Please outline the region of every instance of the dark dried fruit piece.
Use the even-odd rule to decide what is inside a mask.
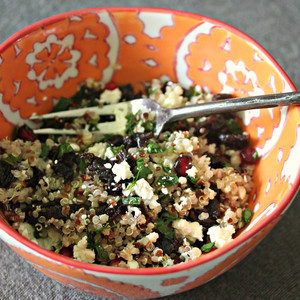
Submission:
[[[123,143],[123,136],[121,135],[113,135],[107,139],[106,142],[110,145],[116,147],[118,147],[122,145]]]
[[[61,174],[67,182],[72,180],[74,173],[73,167],[75,162],[76,162],[76,154],[73,152],[66,152],[68,153],[64,153],[57,163],[53,165],[53,169],[56,173]]]
[[[247,135],[241,134],[220,134],[219,137],[220,142],[226,146],[231,149],[240,150],[241,150],[247,147],[249,143],[249,140]]]
[[[26,186],[29,187],[34,187],[32,188],[36,187],[36,186],[40,180],[43,176],[43,172],[38,168],[36,167],[32,167],[33,173],[32,179],[31,177],[30,179],[26,181]]]
[[[165,254],[169,255],[174,252],[178,249],[179,243],[178,241],[174,239],[172,240],[167,238],[161,234],[159,234],[159,238],[156,243],[156,246],[162,249]]]
[[[137,145],[140,149],[141,148],[146,146],[151,138],[152,138],[153,134],[152,132],[147,132],[145,133],[136,133],[134,137],[135,141],[136,139]]]
[[[0,188],[8,188],[12,182],[16,180],[16,179],[11,172],[13,170],[13,166],[10,164],[2,160],[0,160]]]

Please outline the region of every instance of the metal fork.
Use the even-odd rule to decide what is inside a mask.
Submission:
[[[60,112],[56,112],[37,116],[32,116],[30,120],[41,119],[50,119],[56,117],[62,118],[77,117],[83,116],[87,111],[92,111],[100,115],[110,115],[115,114],[116,118],[114,122],[106,122],[97,124],[98,133],[103,134],[116,133],[124,133],[127,120],[126,116],[129,112],[134,114],[140,111],[156,111],[156,125],[154,134],[158,137],[166,122],[195,117],[199,117],[219,113],[235,112],[252,109],[291,105],[300,105],[300,92],[291,92],[289,93],[274,94],[230,99],[205,103],[197,105],[192,105],[171,109],[161,108],[159,104],[147,98],[133,100],[101,107],[91,107]],[[33,130],[37,134],[54,134],[67,135],[78,134],[78,131],[71,129],[63,129],[44,128]]]

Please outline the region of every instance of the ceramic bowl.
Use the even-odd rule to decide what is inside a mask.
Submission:
[[[95,8],[61,14],[38,22],[18,32],[0,46],[0,116],[1,138],[11,135],[14,124],[23,124],[34,112],[41,114],[50,111],[55,101],[62,96],[68,97],[75,93],[79,85],[89,77],[107,82],[112,81],[118,84],[132,83],[136,90],[143,88],[143,82],[156,78],[170,79],[186,86],[198,83],[216,93],[227,92],[240,96],[287,92],[296,90],[294,85],[271,55],[251,38],[238,30],[221,22],[202,16],[173,10],[146,8]],[[276,224],[291,203],[300,182],[299,164],[300,160],[300,120],[299,107],[283,107],[249,111],[243,114],[244,124],[251,137],[251,142],[261,157],[254,174],[255,186],[250,198],[250,207],[255,213],[251,223],[231,242],[222,248],[202,256],[198,259],[170,267],[130,270],[82,263],[41,248],[20,235],[7,224],[4,219],[0,217],[0,237],[14,250],[42,272],[68,286],[104,297],[119,299],[124,297],[131,298],[153,298],[182,292],[203,284],[228,270],[245,257],[266,235]]]

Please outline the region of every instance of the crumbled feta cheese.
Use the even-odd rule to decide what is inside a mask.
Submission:
[[[104,152],[104,157],[108,159],[112,159],[111,160],[115,158],[115,155],[112,151],[110,147],[107,147],[105,153]]]
[[[175,229],[175,233],[180,237],[183,238],[187,238],[194,242],[195,242],[197,238],[199,241],[203,241],[203,227],[197,222],[191,222],[187,221],[184,219],[178,219],[180,220],[175,220],[172,225]]]
[[[192,166],[192,168],[188,169],[186,172],[187,175],[193,178],[196,178],[198,170],[197,169],[195,166]]]
[[[233,225],[228,224],[224,227],[219,226],[221,225],[216,225],[209,228],[207,233],[210,237],[211,242],[215,242],[215,246],[218,248],[220,248],[224,246],[224,245],[228,243],[232,240],[232,235],[235,233],[235,229]]]
[[[78,243],[78,244],[74,246],[73,251],[73,256],[78,260],[82,262],[91,263],[93,263],[95,260],[95,254],[94,250],[90,249],[87,249],[87,236],[84,236]]]
[[[168,193],[168,189],[166,188],[162,188],[161,191],[163,194],[167,195]]]
[[[95,144],[91,147],[89,147],[88,152],[93,154],[98,157],[103,158],[104,158],[105,150],[106,152],[107,144],[105,143],[97,143]]]
[[[137,181],[134,187],[134,190],[136,194],[144,200],[148,199],[149,201],[153,196],[154,194],[153,189],[147,181],[143,178]]]
[[[121,98],[122,94],[121,90],[118,88],[117,88],[113,90],[106,90],[101,94],[100,99],[100,103],[102,103],[113,104],[118,103]]]
[[[112,168],[112,165],[109,163],[105,163],[104,166],[105,168],[110,169]]]
[[[118,181],[128,179],[132,177],[133,177],[133,175],[130,169],[130,165],[125,161],[120,162],[122,163],[114,164],[112,171],[116,176],[114,178],[115,182],[120,182]]]
[[[178,182],[182,185],[186,184],[187,182],[187,181],[186,177],[181,177],[183,176],[179,177],[179,178]]]

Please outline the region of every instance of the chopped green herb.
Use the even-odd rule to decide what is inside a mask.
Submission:
[[[85,87],[83,84],[75,95],[74,95],[70,98],[71,102],[72,102],[77,105],[80,105],[82,101],[84,98],[85,91]]]
[[[212,242],[210,243],[205,244],[201,247],[201,251],[206,252],[208,252],[214,247],[215,243],[216,242]]]
[[[193,184],[197,184],[197,183],[200,178],[201,177],[197,177],[195,178],[188,175],[187,177],[186,175],[187,180],[191,182]]]
[[[147,149],[147,153],[151,154],[155,153],[164,152],[167,150],[162,148],[161,149],[160,145],[154,142],[150,142],[150,144],[149,142],[146,148]]]
[[[233,119],[229,119],[227,122],[227,126],[231,132],[231,133],[236,134],[240,134],[242,132],[242,128],[240,126],[238,122]]]
[[[154,123],[150,121],[147,121],[142,124],[142,125],[145,129],[145,131],[149,132],[153,131],[154,127]]]
[[[109,256],[107,252],[104,248],[102,244],[102,240],[101,233],[97,233],[94,238],[94,246],[96,251],[100,258],[106,261],[109,261]]]
[[[188,244],[193,245],[194,243],[194,242],[187,238],[185,239],[190,243]]]
[[[225,167],[233,167],[230,163],[226,162],[224,162],[223,165]]]
[[[171,135],[167,134],[164,136],[164,140],[167,141],[168,141],[168,140],[170,136]]]
[[[259,159],[259,155],[257,151],[255,151],[253,155],[253,158],[255,162]]]
[[[162,165],[161,163],[163,171],[166,173],[171,173],[171,169],[165,166],[163,162],[162,161]]]
[[[106,229],[106,227],[103,227],[97,230],[94,230],[90,231],[87,226],[87,248],[90,249],[95,249],[100,258],[106,261],[109,261],[109,257],[102,244],[102,239],[101,234],[102,230]]]
[[[132,205],[139,205],[141,202],[141,197],[129,197],[125,198],[122,198],[122,202],[123,204]]]
[[[145,90],[146,94],[148,97],[154,93],[156,93],[154,92],[158,89],[152,89],[152,85],[150,84],[146,86]]]
[[[148,175],[151,174],[152,174],[152,172],[150,168],[146,166],[145,165],[143,158],[139,158],[137,161],[137,166],[135,171],[137,172],[135,178],[136,176],[136,180],[140,179],[142,178],[147,179]]]
[[[22,161],[22,157],[18,156],[14,156],[11,154],[6,158],[3,160],[12,165],[14,165],[21,162]]]
[[[149,175],[153,173],[151,169],[149,167],[145,166],[144,159],[142,158],[140,158],[136,160],[137,164],[137,165],[135,169],[135,176],[131,184],[128,185],[126,189],[127,190],[131,189],[135,184],[137,180],[141,179],[142,178],[147,179],[148,175]]]
[[[160,186],[167,187],[175,185],[177,182],[178,184],[179,179],[177,175],[172,176],[166,175],[161,175],[163,176],[159,176],[158,181],[157,179],[156,184]]]
[[[250,222],[253,215],[253,213],[250,208],[246,208],[243,212],[242,214],[242,218],[245,224],[249,223]]]
[[[125,191],[126,189],[126,191],[131,189],[136,183],[136,182],[135,178],[126,188]]]
[[[97,119],[93,119],[89,121],[89,125],[88,130],[92,132],[93,131],[97,131],[99,130],[97,126],[98,125],[98,121]]]
[[[58,102],[54,107],[52,110],[52,112],[57,112],[66,110],[69,106],[71,102],[71,98],[69,98],[61,97]]]
[[[189,98],[189,99],[193,97],[193,96],[197,96],[201,94],[200,93],[196,91],[196,85],[192,86],[188,89],[184,90],[184,96]]]
[[[166,151],[171,152],[175,150],[175,147],[173,146],[171,146],[167,148]]]
[[[125,129],[126,129],[126,132],[130,135],[134,135],[134,128],[135,128],[137,124],[136,120],[136,116],[138,113],[138,112],[135,114],[130,114],[126,116],[127,121]]]
[[[41,152],[40,157],[44,160],[46,160],[48,156],[50,150],[49,146],[45,145],[47,144],[42,144],[41,148]]]
[[[178,219],[180,219],[176,217],[167,212],[163,212],[159,219],[158,218],[155,222],[156,229],[163,234],[169,239],[172,240],[174,237],[174,229],[170,226],[172,222]]]
[[[120,145],[122,146],[115,147],[109,146],[109,147],[115,156],[116,155],[117,155],[120,150],[124,148],[124,145]]]
[[[69,143],[64,143],[60,145],[59,145],[57,154],[57,158],[61,158],[63,155],[64,154],[69,152],[73,152],[73,149]]]
[[[79,169],[83,172],[87,171],[86,170],[86,166],[87,167],[85,159],[79,156],[76,156],[76,162],[78,165]]]

